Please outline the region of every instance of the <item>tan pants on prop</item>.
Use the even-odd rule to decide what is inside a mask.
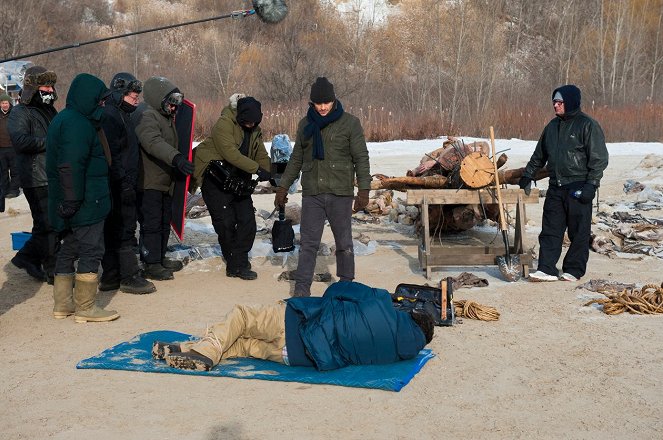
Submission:
[[[283,356],[283,349],[285,345],[285,302],[272,305],[251,306],[247,305],[235,305],[225,318],[225,320],[208,328],[206,336],[200,340],[181,344],[182,351],[192,350],[209,358],[216,365],[223,359],[239,357],[250,357],[284,363]]]

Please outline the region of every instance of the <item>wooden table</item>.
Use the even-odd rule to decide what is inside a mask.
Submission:
[[[496,230],[497,238],[490,243],[484,243],[480,245],[470,245],[434,243],[430,236],[429,213],[428,206],[433,205],[448,205],[497,204],[497,199],[494,191],[486,189],[477,190],[433,189],[407,190],[407,205],[420,205],[422,223],[424,227],[424,232],[421,243],[418,249],[418,256],[421,268],[425,269],[427,279],[431,279],[431,272],[433,268],[448,266],[463,266],[496,265],[496,257],[505,255],[505,249],[501,232]],[[539,197],[539,189],[533,189],[528,197],[522,189],[502,189],[501,193],[504,204],[516,204],[515,232],[509,236],[510,251],[511,255],[519,255],[522,266],[523,276],[528,276],[532,261],[531,255],[527,252],[526,237],[524,228],[526,223],[525,205],[538,203]]]

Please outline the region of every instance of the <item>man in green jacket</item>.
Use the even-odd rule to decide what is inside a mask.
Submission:
[[[257,274],[250,269],[248,254],[252,247],[256,233],[256,226],[253,203],[251,195],[238,194],[229,190],[225,190],[207,170],[211,160],[222,160],[234,177],[248,182],[253,174],[257,174],[260,181],[270,180],[270,160],[263,142],[262,132],[259,126],[262,119],[261,103],[253,98],[237,94],[232,96],[229,105],[224,108],[210,135],[196,148],[194,177],[197,182],[202,182],[201,187],[202,194],[210,213],[212,221],[226,264],[226,276],[249,280],[257,279]]]
[[[520,187],[528,193],[537,171],[545,166],[549,173],[549,185],[543,209],[542,229],[539,238],[539,255],[538,270],[529,276],[530,281],[576,281],[585,274],[588,260],[591,229],[592,201],[608,163],[608,154],[603,131],[598,123],[580,110],[581,92],[575,85],[565,85],[554,90],[552,94],[553,105],[556,116],[545,128],[519,182]],[[563,262],[561,277],[556,265],[561,253],[565,230],[571,242]]]
[[[351,225],[352,212],[363,210],[368,205],[370,185],[370,169],[369,158],[362,127],[357,117],[345,112],[340,101],[336,99],[333,85],[324,77],[318,77],[311,88],[309,109],[306,116],[299,122],[296,140],[291,157],[279,183],[275,199],[276,207],[284,207],[287,201],[287,190],[302,171],[301,183],[303,192],[300,249],[293,296],[309,296],[315,267],[316,257],[326,220],[328,220],[334,236],[336,248],[337,275],[341,281],[352,281],[355,276],[355,269]],[[355,175],[358,188],[358,195],[353,200]]]
[[[144,273],[145,278],[157,280],[174,279],[173,272],[182,269],[182,262],[165,258],[170,231],[170,223],[172,216],[172,194],[174,186],[174,173],[189,175],[193,173],[195,167],[178,149],[178,138],[174,121],[174,117],[183,100],[183,95],[175,85],[164,77],[151,77],[145,82],[143,90],[147,107],[138,118],[136,132],[141,148],[141,167],[139,171],[139,221],[141,225],[141,255],[146,267]]]
[[[103,229],[104,221],[110,210],[110,198],[108,180],[110,153],[103,144],[105,140],[100,124],[105,100],[111,95],[100,78],[84,73],[76,76],[71,84],[67,97],[66,108],[55,117],[49,127],[47,136],[46,171],[48,178],[48,203],[49,219],[52,226],[60,235],[61,245],[56,257],[54,283],[54,303],[53,316],[59,320],[73,314],[76,322],[109,321],[119,318],[118,312],[104,310],[95,304],[98,283],[97,274],[104,251]],[[75,274],[75,261],[78,260]]]

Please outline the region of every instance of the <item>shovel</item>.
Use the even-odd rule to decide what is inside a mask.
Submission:
[[[510,249],[507,225],[502,202],[501,191],[498,174],[494,133],[493,127],[490,125],[490,137],[492,153],[492,157],[494,168],[494,178],[495,186],[499,208],[499,215],[500,227],[505,247],[505,256],[497,256],[496,259],[499,270],[507,281],[514,282],[519,280],[521,276],[521,266],[519,256],[510,254]]]

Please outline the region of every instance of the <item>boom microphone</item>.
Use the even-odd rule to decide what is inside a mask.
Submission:
[[[264,22],[273,24],[282,21],[287,14],[288,10],[285,0],[252,0],[252,3],[258,17]]]

